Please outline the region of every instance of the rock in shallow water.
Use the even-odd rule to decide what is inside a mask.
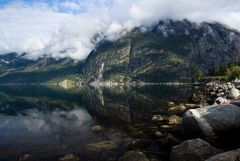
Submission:
[[[128,151],[128,152],[124,154],[125,155],[120,158],[119,157],[119,161],[149,161],[145,155],[141,152],[137,151]]]
[[[79,161],[79,159],[76,155],[72,154],[69,154],[65,155],[65,156],[60,158],[59,161]]]
[[[173,115],[169,117],[169,124],[172,125],[178,125],[182,124],[182,118],[176,115]]]
[[[189,140],[185,141],[178,145],[173,147],[171,151],[171,161],[203,161],[214,155],[218,154],[222,152],[222,150],[217,149],[213,147],[208,143],[205,141],[201,139],[192,139],[194,140]]]
[[[101,141],[103,142],[93,143],[86,145],[86,149],[92,151],[106,151],[111,150],[117,148],[117,145],[115,144],[111,141]]]
[[[19,160],[20,161],[33,161],[33,158],[31,154],[26,154],[22,156]]]
[[[137,139],[133,140],[129,145],[129,149],[131,150],[142,149],[149,147],[152,143],[152,141],[147,139]]]
[[[163,137],[164,136],[162,132],[158,131],[156,131],[155,134],[155,136],[159,137]]]
[[[185,111],[186,109],[187,108],[183,105],[177,105],[179,106],[175,106],[168,109],[169,112],[174,113],[180,113]]]
[[[175,106],[177,105],[173,102],[168,102],[168,107],[170,108]]]
[[[95,132],[99,132],[103,130],[103,127],[100,125],[92,125],[91,128],[92,131]]]
[[[164,121],[168,120],[168,117],[167,116],[159,115],[155,115],[152,117],[152,121]]]
[[[172,129],[176,127],[176,125],[171,125],[167,124],[165,125],[161,125],[160,128],[165,129]]]
[[[234,150],[219,154],[218,154],[207,159],[206,161],[240,161],[240,149],[236,149],[238,150]]]
[[[180,142],[180,140],[179,140],[172,135],[171,134],[167,134],[169,135],[163,139],[162,143],[162,147],[166,149],[170,149],[174,146],[179,144]]]
[[[182,121],[184,130],[187,135],[189,134],[193,137],[202,137],[207,139],[208,141],[213,142],[219,142],[220,144],[229,145],[234,146],[235,143],[235,145],[239,145],[240,126],[240,109],[239,107],[234,105],[229,104],[227,105],[217,105],[209,106],[202,108],[188,110],[185,114]],[[203,134],[201,135],[198,134]]]

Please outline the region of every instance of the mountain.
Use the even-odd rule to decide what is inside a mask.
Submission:
[[[77,62],[69,58],[56,59],[49,57],[43,57],[36,60],[30,60],[26,58],[26,53],[21,54],[11,53],[0,55],[0,84],[9,83],[52,83],[63,82],[68,83],[68,78],[83,82],[89,82],[96,81],[105,83],[108,82],[155,82],[188,82],[199,75],[208,75],[211,71],[230,63],[239,61],[240,57],[240,34],[238,31],[216,22],[209,23],[205,22],[197,24],[186,20],[181,21],[165,20],[149,27],[140,27],[136,28],[117,39],[111,41],[106,39],[99,42],[84,62]]]
[[[81,72],[85,77],[104,82],[108,81],[115,82],[135,81],[156,82],[176,82],[181,81],[183,82],[191,80],[197,73],[207,74],[211,70],[240,59],[240,33],[237,31],[226,26],[216,22],[210,23],[205,22],[198,24],[186,20],[180,21],[167,20],[169,21],[161,21],[157,24],[151,27],[142,27],[136,28],[122,37],[114,41],[105,40],[100,42],[90,54],[83,65]]]
[[[8,54],[0,55],[0,72],[5,72],[3,71],[11,70],[23,67],[27,65],[33,64],[34,62],[34,61],[24,58],[25,54],[19,55],[16,53],[6,53]]]
[[[50,57],[45,57],[39,58],[36,60],[32,60],[25,58],[25,54],[7,53],[9,54],[0,55],[0,82],[1,84],[10,83],[25,84],[34,83],[52,83],[50,82],[56,83],[60,80],[79,73],[79,67],[81,63],[82,62],[77,62],[74,60],[70,58],[55,59]]]

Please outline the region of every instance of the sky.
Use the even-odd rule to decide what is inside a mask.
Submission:
[[[11,52],[23,53],[24,52],[29,53],[27,58],[34,59],[43,56],[51,56],[56,58],[69,57],[77,60],[81,60],[85,59],[94,47],[104,34],[109,40],[114,40],[135,27],[152,25],[160,20],[170,19],[177,20],[188,19],[191,21],[199,23],[205,21],[211,22],[216,21],[227,25],[240,31],[240,0],[0,0],[0,54],[5,54]],[[98,40],[94,39],[95,35],[100,35]]]

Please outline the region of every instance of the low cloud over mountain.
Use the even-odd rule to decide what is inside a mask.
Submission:
[[[54,57],[69,57],[80,60],[85,59],[98,41],[104,36],[110,39],[115,39],[124,34],[128,31],[135,27],[142,26],[148,26],[153,24],[160,20],[168,19],[181,20],[185,18],[195,22],[210,21],[218,21],[234,28],[240,30],[240,2],[233,0],[147,0],[93,0],[74,0],[64,1],[56,0],[50,2],[46,0],[18,1],[13,0],[11,1],[0,1],[0,54],[12,52],[16,52],[20,53],[25,52],[29,53],[28,57],[34,59],[46,55]]]

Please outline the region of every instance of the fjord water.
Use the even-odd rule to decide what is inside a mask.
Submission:
[[[120,156],[125,152],[130,141],[135,138],[144,137],[151,137],[151,133],[138,128],[147,123],[151,123],[152,114],[159,114],[168,115],[167,109],[166,105],[168,101],[174,101],[179,103],[186,102],[191,95],[191,86],[157,86],[131,87],[102,88],[84,87],[66,90],[62,88],[41,86],[0,86],[0,161],[11,161],[18,160],[25,155],[30,155],[36,160],[49,160],[54,161],[67,154],[76,154],[82,160],[110,160]],[[103,141],[111,141],[116,147],[106,151],[90,149],[87,148],[89,144]],[[101,130],[97,132],[90,127],[97,124],[101,126]]]

